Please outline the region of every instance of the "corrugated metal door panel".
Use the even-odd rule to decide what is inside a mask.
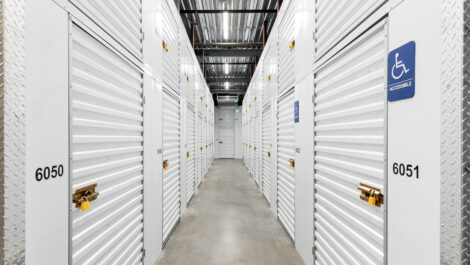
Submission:
[[[188,155],[187,170],[187,203],[191,199],[194,194],[195,190],[195,151],[196,153],[195,146],[195,109],[188,104],[187,111],[187,144],[186,142]]]
[[[318,0],[316,3],[316,26],[315,31],[317,56],[319,57],[333,47],[339,40],[345,36],[362,21],[387,0],[354,0],[350,1],[336,0]]]
[[[202,181],[202,130],[202,117],[200,112],[198,112],[197,118],[196,122],[197,122],[196,126],[197,140],[197,144],[196,153],[197,151],[196,162],[197,171],[196,180],[196,188],[197,186],[198,188]]]
[[[254,155],[254,177],[256,182],[258,186],[261,185],[259,176],[260,166],[259,156],[258,155],[261,149],[260,138],[260,128],[259,123],[261,122],[260,117],[260,113],[257,111],[255,115],[254,124],[254,147],[253,151]]]
[[[191,55],[191,50],[190,52],[187,48],[188,59],[187,70],[187,75],[190,81],[186,80],[188,85],[185,94],[186,99],[189,104],[194,107],[195,105],[195,97],[194,88],[195,84],[194,63],[193,59]]]
[[[138,58],[142,58],[142,4],[141,0],[120,0],[116,1],[106,0],[69,0],[75,5],[106,30],[119,39],[121,44],[130,51],[137,55]]]
[[[291,238],[295,241],[295,172],[294,168],[290,166],[289,160],[295,158],[294,109],[294,88],[279,97],[278,101],[277,118],[277,154],[278,158],[277,165],[278,207],[277,206],[278,217],[280,221],[284,226]]]
[[[271,151],[271,106],[269,105],[263,110],[262,125],[263,125],[262,130],[262,158],[263,162],[262,171],[262,181],[263,179],[262,188],[263,194],[270,204],[271,184],[271,155],[270,157]]]
[[[345,49],[316,73],[315,84],[315,130],[314,134],[315,148],[314,174],[315,196],[315,234],[316,258],[320,264],[384,264],[385,221],[384,207],[371,206],[359,198],[358,184],[363,183],[385,191],[386,113],[386,64],[387,44],[385,23],[380,23]]]
[[[71,192],[96,183],[99,194],[98,199],[91,203],[91,210],[83,211],[71,204],[71,241],[72,251],[71,256],[72,264],[127,264],[142,262],[143,236],[143,110],[142,91],[143,77],[140,71],[74,24],[71,31],[70,111],[71,157]]]
[[[279,88],[279,94],[293,86],[295,81],[295,64],[294,66],[295,58],[295,54],[294,47],[291,47],[291,43],[295,40],[295,0],[291,1],[279,27],[279,66],[278,76]]]
[[[179,34],[178,25],[175,19],[172,15],[168,2],[164,0],[163,6],[162,19],[163,27],[162,25],[163,33],[163,43],[164,41],[163,48],[163,82],[170,88],[178,94],[180,93],[179,82],[179,62]]]
[[[170,91],[165,88],[163,90],[163,160],[168,162],[168,168],[163,170],[163,177],[162,181],[163,191],[163,241],[165,242],[180,218],[180,156],[180,99]]]

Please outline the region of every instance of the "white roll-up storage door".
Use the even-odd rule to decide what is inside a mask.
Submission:
[[[331,48],[343,37],[353,29],[369,15],[387,0],[351,0],[347,1],[339,0],[317,0],[316,3],[315,34],[316,56],[320,57]]]
[[[295,0],[291,0],[289,4],[288,8],[279,26],[279,69],[278,74],[279,90],[279,94],[293,86],[295,79],[295,39]]]
[[[272,141],[271,132],[271,106],[267,105],[263,110],[262,125],[262,165],[262,190],[263,194],[268,202],[270,203],[271,185],[271,139]]]
[[[180,95],[179,80],[179,75],[180,71],[179,64],[180,63],[179,56],[179,34],[178,25],[170,9],[169,3],[165,0],[163,4],[162,21],[163,25],[162,26],[163,34],[162,38],[163,56],[163,66],[162,70],[163,74],[163,82],[171,89],[176,93]]]
[[[71,29],[70,56],[70,138],[71,194],[79,189],[96,184],[96,190],[99,194],[96,200],[90,202],[91,206],[90,210],[82,211],[70,200],[72,209],[70,219],[71,264],[140,264],[142,260],[143,242],[143,111],[142,88],[143,80],[142,73],[137,68],[74,24]]]
[[[387,49],[386,24],[382,22],[370,30],[343,50],[316,73],[315,84],[315,124],[314,135],[315,151],[314,164],[315,210],[314,214],[315,246],[315,258],[318,264],[384,264],[385,220],[385,205],[380,207],[368,205],[367,201],[361,200],[358,186],[362,183],[379,189],[384,193],[386,186],[386,115],[387,111],[386,86],[386,65]],[[385,193],[385,203],[387,198]]]
[[[163,241],[166,242],[173,229],[178,222],[180,217],[180,206],[181,202],[180,195],[180,101],[177,95],[173,94],[174,93],[164,86],[163,93],[163,163],[168,167],[163,169],[163,176],[162,180],[163,192]]]
[[[277,183],[278,190],[277,194],[278,204],[277,210],[278,218],[292,239],[295,240],[295,170],[290,161],[295,158],[294,109],[294,87],[281,96],[280,95],[278,100],[277,119]]]
[[[257,184],[259,186],[261,185],[260,180],[260,171],[261,163],[260,159],[259,154],[260,153],[262,148],[261,141],[261,132],[260,127],[261,119],[261,115],[259,111],[258,110],[255,114],[254,123],[254,146],[253,150],[254,158],[254,177]]]
[[[202,173],[203,175],[202,168],[202,148],[203,150],[202,143],[202,117],[200,112],[199,111],[197,116],[196,123],[196,144],[197,142],[196,149],[197,154],[196,157],[196,187],[199,187],[202,181]]]
[[[117,38],[122,45],[131,52],[135,54],[138,58],[142,58],[142,0],[113,1],[78,0],[69,0],[80,9],[88,16],[109,33]]]
[[[186,134],[187,140],[186,144],[187,148],[187,172],[186,176],[187,180],[187,203],[191,199],[194,194],[195,190],[195,181],[196,177],[195,162],[195,152],[196,154],[195,145],[195,111],[193,107],[188,104],[187,109],[187,125]]]

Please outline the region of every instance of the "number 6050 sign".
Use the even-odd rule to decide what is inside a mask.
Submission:
[[[43,168],[37,168],[35,174],[35,179],[38,181],[52,179],[63,176],[64,172],[64,166],[60,164],[61,165],[56,165],[50,166],[52,167],[47,166]]]

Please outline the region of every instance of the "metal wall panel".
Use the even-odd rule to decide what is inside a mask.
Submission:
[[[162,18],[162,26],[163,32],[162,36],[163,62],[163,82],[171,89],[178,94],[180,93],[179,82],[180,63],[179,52],[179,30],[178,25],[175,19],[172,14],[169,4],[167,0],[162,3],[163,7]]]
[[[362,36],[329,61],[326,65],[317,72],[315,77],[314,134],[315,151],[314,164],[315,211],[314,215],[315,257],[317,264],[383,264],[385,247],[385,206],[380,207],[372,206],[360,199],[359,183],[366,184],[380,189],[384,194],[386,187],[386,110],[387,106],[386,93],[386,64],[387,48],[386,27],[383,22]]]
[[[111,34],[118,38],[118,41],[126,48],[140,58],[142,58],[142,0],[121,0],[117,1],[105,0],[69,0],[75,5],[84,12],[87,16],[91,17],[94,21]]]
[[[333,47],[340,39],[346,35],[375,10],[387,0],[354,0],[350,1],[336,0],[316,0],[315,34],[316,56],[319,57]]]
[[[195,124],[195,109],[188,104],[187,107],[187,118],[186,135],[187,139],[186,143],[187,155],[187,172],[186,176],[187,184],[187,203],[191,199],[195,192],[195,176],[196,172],[195,167],[196,154],[195,145],[196,136],[195,133],[196,129]]]
[[[180,101],[177,95],[175,95],[170,91],[165,88],[163,90],[163,161],[168,163],[168,168],[163,170],[163,176],[162,180],[163,192],[163,241],[165,242],[178,222],[180,217],[180,207],[181,203],[180,194],[180,139],[181,135],[180,128]]]
[[[277,194],[277,214],[280,221],[283,225],[292,239],[295,240],[295,172],[294,168],[290,163],[290,159],[294,159],[295,157],[294,102],[295,89],[294,88],[279,96],[278,100],[277,113],[277,182],[278,191]]]
[[[262,115],[262,190],[263,194],[268,202],[270,203],[271,199],[271,143],[272,139],[271,134],[271,105],[267,105],[264,109]]]
[[[295,80],[295,24],[295,0],[290,1],[288,8],[279,26],[279,60],[278,69],[279,94],[287,89],[291,88],[294,84]]]
[[[71,203],[71,264],[136,264],[142,262],[143,238],[143,110],[142,91],[143,77],[140,71],[74,24],[71,30],[70,106],[71,162],[71,192],[83,187],[96,183],[99,194],[98,200],[91,202],[91,210],[82,211]]]

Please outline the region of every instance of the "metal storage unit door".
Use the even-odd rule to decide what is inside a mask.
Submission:
[[[142,260],[143,240],[143,113],[142,88],[143,80],[142,73],[137,68],[74,24],[71,29],[70,54],[70,136],[71,196],[77,190],[97,183],[96,190],[99,194],[96,200],[91,202],[91,209],[82,211],[70,200],[72,210],[70,215],[71,229],[71,264],[140,264]]]
[[[293,86],[295,79],[295,64],[294,66],[295,58],[295,39],[294,41],[295,33],[295,0],[292,0],[289,4],[288,8],[280,24],[279,29],[279,70],[278,74],[279,90],[279,94]]]
[[[84,12],[88,16],[107,31],[118,38],[120,43],[127,49],[141,58],[142,56],[142,0],[113,1],[79,0],[71,0],[71,2]]]
[[[254,173],[255,180],[259,187],[262,183],[261,182],[261,171],[262,163],[260,155],[259,155],[262,149],[261,140],[262,142],[261,138],[262,134],[260,126],[262,121],[261,120],[261,115],[259,111],[257,111],[255,115],[254,132],[254,169],[255,175]]]
[[[386,187],[385,163],[386,143],[386,58],[387,48],[386,25],[382,22],[370,30],[343,50],[316,73],[315,84],[315,127],[314,132],[315,152],[314,165],[315,211],[314,215],[315,241],[315,257],[318,264],[384,264],[385,223],[385,206],[378,207],[369,205],[367,201],[361,200],[358,186],[362,183],[380,189],[383,194]]]
[[[343,37],[347,34],[369,15],[387,0],[351,0],[347,1],[339,0],[317,0],[316,5],[315,42],[316,46],[317,56],[321,56],[330,49]]]
[[[164,169],[162,182],[163,190],[163,241],[166,242],[173,229],[178,222],[180,217],[180,206],[181,202],[180,195],[180,99],[165,87],[163,90],[163,165]]]
[[[197,151],[196,160],[196,188],[197,186],[198,188],[202,181],[202,135],[202,129],[201,131],[202,123],[202,118],[200,113],[198,112],[197,118],[196,121],[196,153]]]
[[[278,189],[277,196],[278,203],[277,212],[279,220],[284,226],[291,238],[295,241],[295,171],[291,160],[295,158],[294,111],[294,88],[279,97],[278,101],[277,118],[277,154],[278,158],[277,165],[277,185]]]
[[[270,204],[271,184],[270,186],[271,174],[271,138],[272,140],[271,133],[271,106],[267,105],[263,110],[262,125],[262,159],[263,163],[262,168],[262,188],[263,194]]]
[[[178,35],[179,33],[178,26],[172,14],[169,6],[168,6],[168,0],[163,3],[164,8],[162,13],[163,19],[162,18],[163,26],[162,25],[163,33],[163,38],[162,42],[163,50],[163,81],[167,86],[173,90],[178,94],[180,93],[179,84],[179,39]]]
[[[195,190],[195,138],[195,111],[193,107],[188,104],[187,109],[187,155],[187,194],[186,198],[188,203],[194,194]]]

